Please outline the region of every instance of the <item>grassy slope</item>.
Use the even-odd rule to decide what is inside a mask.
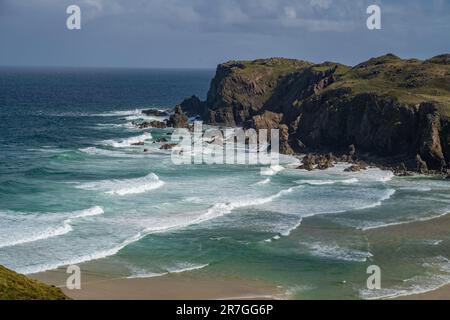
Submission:
[[[360,64],[350,69],[345,73],[337,77],[337,81],[327,89],[346,88],[351,88],[354,94],[366,92],[375,93],[381,95],[396,97],[401,102],[414,105],[423,102],[436,102],[439,106],[442,113],[450,118],[450,64],[443,63],[438,59],[431,59],[426,61],[422,61],[415,59],[403,60],[393,55],[385,55]]]
[[[35,280],[30,279],[22,275],[16,273],[0,265],[0,300],[61,300],[68,299],[62,292],[60,289],[46,285]]]

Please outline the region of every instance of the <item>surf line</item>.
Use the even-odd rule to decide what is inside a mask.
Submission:
[[[171,135],[171,143],[173,144],[171,158],[174,165],[199,164],[240,164],[244,165],[248,164],[279,165],[279,147],[280,141],[278,128],[270,130],[270,143],[269,143],[267,129],[260,129],[258,133],[253,129],[232,128],[226,129],[222,132],[219,128],[209,128],[203,131],[202,121],[194,121],[193,134],[187,128],[176,128]]]

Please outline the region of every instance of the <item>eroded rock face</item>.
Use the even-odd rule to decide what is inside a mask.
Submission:
[[[189,125],[188,118],[183,111],[180,106],[177,106],[173,115],[172,114],[167,122],[168,126],[176,128],[189,128]]]
[[[182,114],[183,110],[190,115],[200,115],[204,123],[249,127],[257,129],[280,129],[280,151],[289,155],[295,152],[332,151],[344,155],[342,161],[353,162],[361,153],[393,168],[397,168],[399,173],[411,171],[427,172],[444,171],[450,167],[450,106],[441,106],[438,98],[450,93],[435,80],[442,76],[441,68],[449,68],[446,74],[450,74],[449,55],[441,55],[423,62],[419,60],[403,60],[393,54],[371,59],[352,68],[335,63],[325,63],[317,65],[308,62],[285,59],[272,59],[249,61],[232,61],[219,65],[205,102],[194,96],[182,102],[176,114]],[[436,97],[434,102],[420,101],[422,87],[428,93],[435,85]],[[313,166],[327,167],[308,157],[302,165],[307,169]],[[365,87],[366,83],[379,78],[383,79]],[[186,126],[184,121],[178,121],[178,125]],[[373,87],[381,82],[381,87]],[[413,94],[414,90],[418,90],[419,94]],[[347,150],[351,144],[353,149]]]

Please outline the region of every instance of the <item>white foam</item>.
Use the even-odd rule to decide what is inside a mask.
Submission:
[[[447,208],[442,211],[444,212],[435,215],[424,217],[413,218],[413,219],[401,221],[396,221],[387,223],[379,222],[381,223],[376,223],[372,225],[358,228],[359,229],[365,231],[375,229],[383,228],[400,225],[409,224],[419,222],[424,222],[440,218],[450,214],[450,208]]]
[[[372,257],[372,253],[368,252],[354,249],[346,248],[341,247],[335,244],[311,243],[303,243],[311,250],[311,254],[315,255],[315,256],[338,260],[360,262],[366,262],[368,258]]]
[[[32,230],[25,234],[20,235],[8,240],[4,241],[0,243],[0,248],[9,247],[44,240],[63,235],[67,234],[73,230],[72,224],[74,220],[104,214],[103,208],[96,206],[85,210],[76,211],[69,214],[69,218],[62,221],[62,225],[58,226],[50,227],[43,229],[45,230],[32,231]],[[48,214],[32,215],[28,218],[33,219],[33,224],[39,224],[40,219],[47,219],[46,215],[50,215],[54,216],[59,214],[54,214],[46,213]],[[45,221],[46,224],[50,222]]]
[[[264,168],[261,168],[260,174],[266,176],[271,176],[275,175],[280,172],[284,170],[285,169],[283,166],[279,165],[272,165],[272,166]]]
[[[163,276],[168,274],[167,272],[163,273],[156,273],[148,272],[145,272],[141,273],[136,273],[131,275],[125,278],[130,279],[136,279],[151,278]]]
[[[369,209],[372,208],[380,206],[386,201],[390,199],[396,192],[396,190],[394,189],[388,189],[384,192],[386,193],[380,198],[380,200],[374,203],[363,206],[356,209],[357,210]]]
[[[403,280],[403,285],[396,286],[391,288],[385,288],[378,290],[373,290],[363,289],[358,292],[363,299],[371,300],[380,299],[391,299],[406,296],[427,293],[438,289],[450,283],[450,263],[447,258],[440,256],[429,259],[431,262],[424,262],[423,266],[432,269],[421,275],[416,276]]]
[[[164,183],[155,173],[151,173],[144,177],[132,179],[112,180],[104,180],[93,182],[83,183],[75,187],[77,188],[87,190],[98,191],[102,191],[108,194],[117,195],[122,196],[132,194],[138,194],[143,193],[160,188],[164,185]]]
[[[282,190],[276,194],[264,198],[260,198],[244,200],[237,200],[232,202],[222,203],[218,203],[213,206],[204,214],[199,217],[192,222],[195,223],[199,223],[231,213],[234,210],[239,208],[253,206],[257,206],[268,203],[286,194],[290,193],[295,189],[291,187],[290,189]]]
[[[121,117],[125,116],[138,115],[142,113],[142,109],[132,109],[134,110],[129,110],[111,111],[107,112],[98,114],[93,114],[90,116],[103,117]]]
[[[167,269],[168,273],[179,273],[197,270],[202,269],[210,265],[208,264],[200,264],[184,263],[180,263],[172,267],[168,267]]]
[[[158,277],[170,274],[176,273],[180,273],[198,270],[202,269],[210,265],[208,264],[195,264],[184,262],[183,263],[179,263],[174,265],[175,266],[168,267],[166,268],[166,272],[157,273],[153,272],[149,272],[145,270],[139,270],[133,269],[132,271],[132,275],[128,276],[127,279],[134,279],[149,278]]]
[[[271,182],[271,179],[270,178],[266,178],[266,179],[260,181],[255,184],[258,185],[263,185],[267,184]]]
[[[298,222],[294,225],[286,230],[280,233],[283,237],[287,237],[290,236],[291,233],[299,227],[300,227],[303,219],[301,217]]]
[[[89,254],[77,256],[67,260],[46,264],[31,265],[21,268],[16,268],[16,271],[25,274],[31,274],[56,269],[63,266],[82,263],[94,260],[105,258],[116,254],[127,246],[142,239],[150,234],[167,232],[187,227],[194,224],[198,224],[221,216],[237,208],[247,206],[260,205],[271,201],[293,191],[294,188],[289,188],[271,196],[264,198],[260,198],[249,200],[237,201],[233,203],[223,203],[215,205],[212,207],[205,213],[196,218],[187,221],[174,223],[169,225],[149,227],[126,239],[119,244],[110,249],[97,251]],[[180,270],[187,271],[193,267],[191,267],[175,268],[167,271],[172,272],[180,272]],[[207,265],[203,265],[200,267],[204,267]],[[201,266],[193,268],[197,269]]]
[[[351,179],[337,180],[299,180],[294,182],[301,184],[306,184],[315,186],[328,185],[332,185],[340,183],[343,184],[351,184],[358,183],[359,180],[355,178],[349,178]]]
[[[131,137],[117,141],[113,140],[107,140],[103,142],[103,144],[117,148],[131,147],[135,144],[140,143],[142,143],[148,140],[152,139],[152,135],[150,133],[146,132],[138,136]]]
[[[91,155],[99,156],[103,156],[117,158],[143,158],[148,156],[144,154],[137,154],[128,153],[117,151],[109,150],[93,147],[88,147],[86,148],[82,148],[78,150],[82,152]]]

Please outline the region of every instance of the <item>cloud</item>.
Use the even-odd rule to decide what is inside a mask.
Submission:
[[[0,36],[2,43],[0,54],[0,64],[27,64],[34,61],[38,64],[121,65],[145,65],[152,63],[170,65],[203,65],[207,59],[209,65],[226,59],[255,58],[267,56],[287,56],[315,60],[337,60],[349,63],[361,61],[368,57],[387,52],[405,53],[409,56],[425,57],[450,50],[447,39],[450,32],[450,0],[409,0],[298,0],[29,0],[25,1],[9,0],[0,0]],[[79,5],[82,12],[82,31],[70,33],[65,27],[66,7],[73,4]],[[366,26],[367,6],[374,3],[381,6],[383,30],[375,32],[368,31]]]

